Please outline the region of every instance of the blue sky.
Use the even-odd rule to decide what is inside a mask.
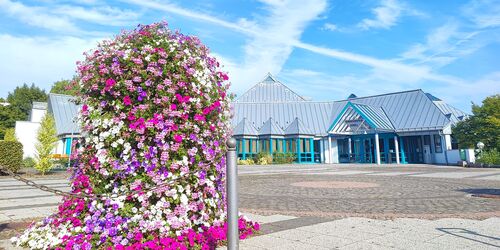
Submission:
[[[139,23],[145,24],[166,20],[172,29],[179,29],[184,33],[199,36],[229,72],[233,91],[239,95],[262,79],[268,71],[297,92],[314,100],[333,100],[344,99],[351,93],[361,96],[421,88],[469,113],[471,101],[478,103],[487,96],[500,93],[500,1],[441,0],[436,1],[371,0],[331,1],[322,0],[294,1],[279,0],[245,1],[218,0],[182,1],[129,0],[115,1],[83,0],[50,0],[28,1],[0,0],[0,96],[4,97],[18,85],[31,82],[48,90],[54,81],[71,78],[75,71],[75,62],[82,59],[82,52],[93,48],[97,41],[111,37],[123,29],[131,29]]]

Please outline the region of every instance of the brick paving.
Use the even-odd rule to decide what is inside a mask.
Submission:
[[[363,166],[359,168],[344,167],[315,171],[297,171],[281,169],[267,169],[268,173],[262,168],[253,170],[256,174],[252,173],[251,167],[244,168],[242,172],[247,173],[240,177],[240,206],[243,211],[261,214],[280,214],[296,216],[314,216],[335,218],[354,216],[376,218],[388,218],[409,217],[434,219],[438,218],[453,217],[482,219],[496,216],[500,217],[500,199],[472,197],[475,192],[500,193],[500,182],[495,180],[478,179],[486,175],[490,177],[500,175],[500,170],[482,169],[467,169],[444,167],[424,167],[420,166],[400,168],[388,167],[367,167]],[[379,186],[364,188],[320,188],[300,186],[296,183],[327,183],[330,182],[361,182],[377,184]]]

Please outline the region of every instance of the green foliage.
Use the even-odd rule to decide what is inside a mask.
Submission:
[[[80,88],[76,81],[74,80],[62,80],[54,82],[51,88],[50,93],[58,94],[62,94],[74,96],[78,94],[80,92]]]
[[[21,143],[16,141],[0,141],[0,168],[5,168],[11,171],[16,172],[20,169],[22,165],[23,155],[23,147]]]
[[[475,148],[477,143],[480,141],[485,144],[485,150],[496,150],[500,149],[500,95],[498,94],[493,96],[488,97],[483,101],[481,106],[473,104],[472,107],[472,116],[466,120],[458,123],[453,127],[453,135],[457,140],[461,148]]]
[[[0,104],[0,138],[4,138],[6,130],[10,128],[14,128],[15,126],[15,122],[17,121],[26,120],[28,116],[27,114],[21,113],[23,112],[19,109],[11,105],[5,106],[1,106]]]
[[[257,153],[254,159],[255,163],[257,163],[259,165],[265,165],[272,164],[273,162],[273,160],[272,155],[266,152],[261,152]]]
[[[479,158],[478,158],[477,162],[486,164],[495,165],[500,165],[500,152],[497,150],[488,150],[490,151],[485,151],[481,153]]]
[[[26,117],[22,120],[26,120],[30,111],[32,107],[32,103],[35,101],[46,102],[48,97],[45,91],[37,87],[33,84],[29,86],[26,84],[20,87],[16,87],[13,92],[8,94],[7,100],[10,104],[10,106],[14,107],[20,110]]]
[[[288,152],[290,153],[273,153],[273,163],[276,164],[290,164],[294,162],[296,158],[296,155],[293,153]]]
[[[251,158],[247,158],[249,159],[242,160],[238,160],[237,163],[239,165],[254,165],[255,163],[255,161]]]
[[[27,157],[23,159],[23,166],[27,168],[34,168],[34,167],[36,164],[36,162],[34,158],[30,157]]]
[[[6,101],[11,105],[4,106],[0,106],[0,138],[4,138],[5,130],[9,128],[14,128],[16,121],[23,121],[28,119],[28,116],[34,101],[38,101],[43,102],[47,101],[47,95],[44,90],[37,87],[33,84],[29,86],[26,84],[16,87],[13,92],[9,92],[9,93]]]
[[[54,149],[58,140],[56,132],[55,123],[54,119],[51,114],[46,114],[42,120],[40,129],[37,134],[37,143],[35,146],[37,154],[36,162],[35,168],[44,174],[48,171],[53,167],[53,163],[51,157],[52,152]]]
[[[17,137],[15,135],[15,129],[13,128],[9,128],[5,130],[4,140],[7,141],[18,141]]]

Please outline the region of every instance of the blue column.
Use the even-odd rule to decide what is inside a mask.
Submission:
[[[365,163],[365,150],[364,146],[365,142],[365,138],[363,136],[360,141],[360,149],[361,153],[360,151],[361,156],[360,159],[361,157],[361,162]]]
[[[389,157],[391,157],[389,151],[389,145],[388,143],[389,141],[387,137],[384,137],[384,143],[385,159],[385,163],[388,163],[389,161]]]
[[[269,150],[271,151],[269,151],[272,157],[273,151],[273,140],[271,137],[269,140],[270,143],[269,144],[270,149],[269,147]]]
[[[65,153],[66,155],[70,155],[71,154],[71,150],[72,138],[66,138],[66,146]]]
[[[246,152],[245,143],[245,139],[242,139],[242,159],[245,160],[246,158]]]
[[[399,144],[401,151],[401,164],[405,164],[407,163],[405,155],[404,146],[403,138],[401,136],[399,137],[400,145]]]
[[[310,145],[311,161],[312,162],[314,162],[314,145],[313,141],[314,142],[313,138],[311,138],[309,139]]]
[[[284,139],[283,140],[283,153],[286,153],[287,149],[286,151],[286,141],[288,140]]]
[[[298,138],[297,141],[296,145],[297,151],[296,149],[297,153],[297,158],[299,163],[301,163],[300,147],[300,138]]]
[[[257,153],[261,152],[261,148],[259,146],[259,139],[256,140],[256,145],[257,149],[256,147],[256,153]]]

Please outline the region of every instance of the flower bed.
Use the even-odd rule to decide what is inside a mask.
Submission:
[[[81,147],[71,156],[73,161],[71,181],[72,192],[78,194],[113,194],[117,198],[77,198],[65,197],[56,213],[33,225],[21,235],[13,240],[15,244],[35,249],[108,249],[212,249],[226,239],[225,167],[225,142],[230,132],[230,114],[227,75],[219,70],[219,63],[208,54],[208,50],[197,38],[170,31],[164,22],[145,26],[138,26],[135,30],[123,33],[111,40],[100,43],[96,49],[86,53],[86,60],[78,63],[78,83],[82,88],[78,101],[83,106],[79,116],[84,139],[80,141]],[[240,238],[244,238],[258,230],[259,225],[240,217]]]

